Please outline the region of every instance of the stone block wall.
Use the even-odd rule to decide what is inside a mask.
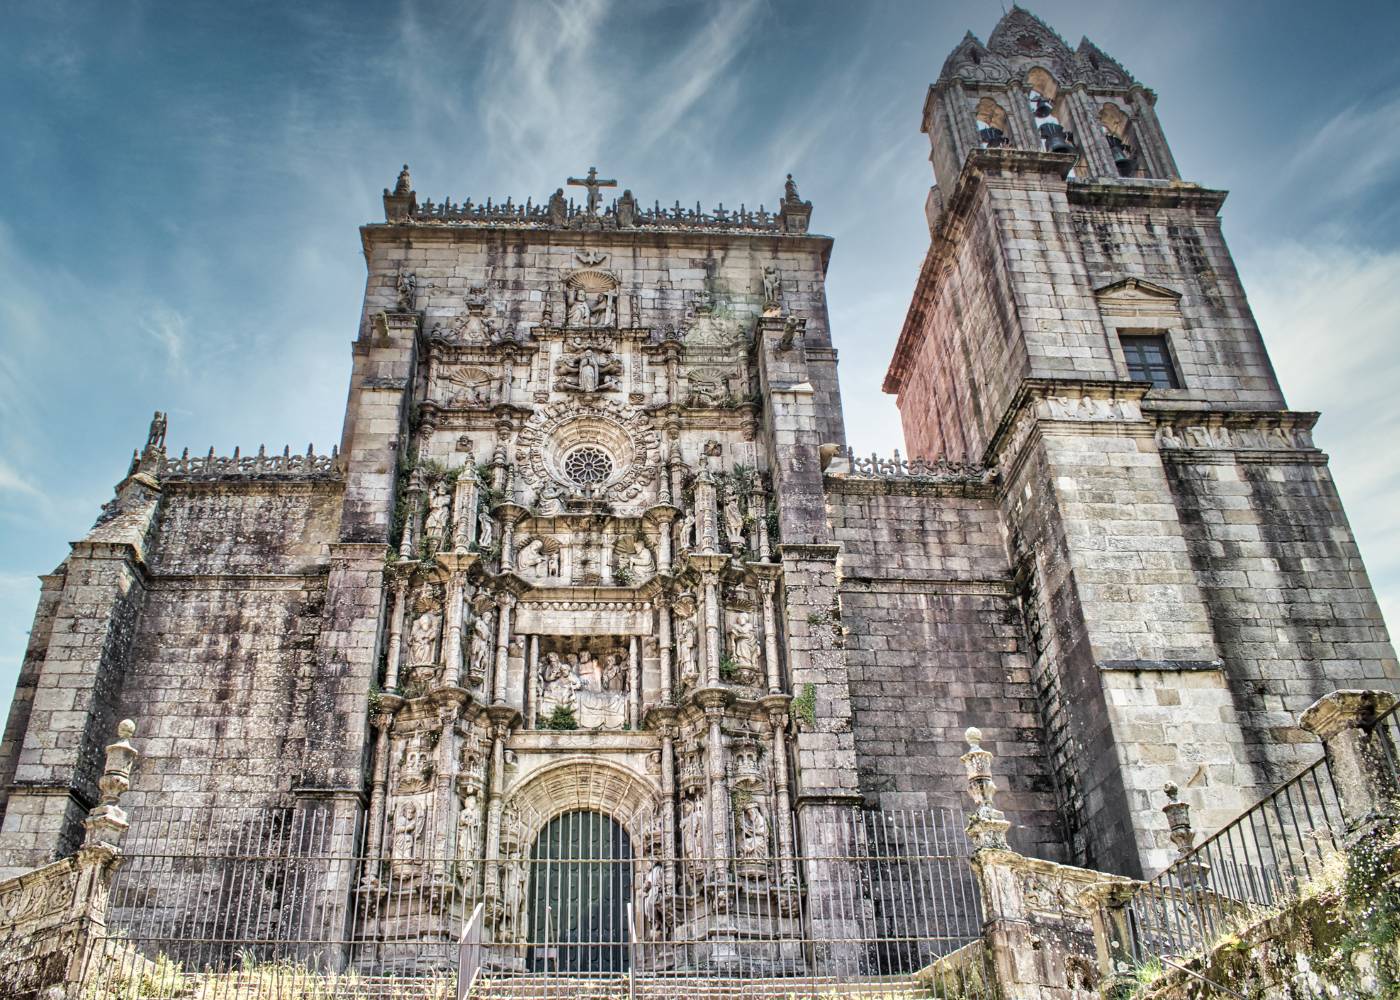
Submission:
[[[1319,696],[1337,688],[1393,687],[1400,678],[1386,628],[1324,456],[1310,448],[1253,454],[1240,450],[1192,449],[1166,452],[1168,478],[1219,647],[1241,729],[1243,758],[1256,771],[1250,784],[1270,786],[1288,778],[1317,757],[1316,740],[1296,726],[1297,715]]]
[[[850,676],[851,702],[861,789],[867,801],[886,809],[961,807],[965,800],[961,742],[966,727],[981,726],[988,743],[995,746],[1005,787],[1000,801],[1014,819],[1017,844],[1024,852],[1052,859],[1064,856],[1047,754],[1028,662],[1022,619],[1013,588],[993,490],[938,486],[910,480],[827,476],[827,504],[833,539],[841,544],[840,597]]]

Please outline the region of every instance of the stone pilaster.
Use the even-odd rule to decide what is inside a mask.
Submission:
[[[1396,821],[1397,775],[1394,769],[1400,757],[1392,737],[1394,722],[1378,724],[1396,705],[1396,696],[1390,692],[1375,690],[1339,690],[1320,698],[1302,714],[1300,725],[1323,741],[1333,784],[1337,791],[1346,825],[1346,843],[1353,845],[1377,836]]]

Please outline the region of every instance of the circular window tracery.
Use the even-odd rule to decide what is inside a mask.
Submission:
[[[563,460],[563,469],[568,478],[579,486],[594,487],[602,485],[611,477],[614,467],[611,456],[601,448],[591,445],[582,445],[569,452]]]

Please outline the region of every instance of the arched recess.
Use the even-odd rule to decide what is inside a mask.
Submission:
[[[611,818],[620,824],[632,842],[640,846],[655,819],[656,793],[652,785],[630,769],[594,758],[580,756],[566,758],[536,773],[508,797],[506,809],[511,821],[502,828],[502,853],[523,848],[528,850],[546,824],[557,816],[570,812],[596,812]]]
[[[983,96],[978,102],[974,111],[980,144],[984,148],[1010,147],[1014,144],[1012,140],[1012,129],[1006,112],[995,100],[988,96]]]
[[[1099,119],[1115,165],[1121,176],[1132,176],[1136,174],[1139,161],[1139,152],[1129,116],[1113,102],[1106,102],[1100,107]]]
[[[1059,99],[1059,87],[1053,76],[1042,67],[1035,66],[1026,73],[1027,98],[1033,121],[1042,149],[1054,152],[1073,152],[1074,139],[1073,134],[1064,123],[1065,110]]]

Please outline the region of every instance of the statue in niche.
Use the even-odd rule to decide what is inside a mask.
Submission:
[[[678,548],[682,551],[689,551],[694,547],[695,541],[696,517],[693,508],[686,510],[684,517],[680,523],[679,532]]]
[[[705,801],[702,795],[692,800],[685,800],[682,809],[682,844],[685,856],[692,861],[699,861],[704,857],[703,845],[707,842],[708,836]]]
[[[740,611],[732,620],[729,627],[732,656],[739,669],[739,679],[741,683],[751,683],[756,679],[758,672],[759,649],[751,616],[748,612]]]
[[[686,614],[679,614],[676,620],[676,651],[680,680],[683,685],[693,685],[698,679],[697,648],[697,629],[693,616]]]
[[[642,893],[642,911],[647,937],[653,940],[661,939],[666,925],[664,870],[660,862],[653,861],[644,879]]]
[[[417,286],[416,275],[401,266],[397,272],[395,280],[396,300],[397,311],[403,313],[413,311],[415,293]]]
[[[744,805],[740,819],[739,857],[746,859],[762,859],[768,856],[769,823],[761,805],[756,799],[751,799]]]
[[[493,645],[492,628],[492,616],[487,610],[475,615],[472,627],[471,644],[468,673],[472,684],[481,683],[485,679]]]
[[[402,804],[394,813],[390,845],[391,867],[401,869],[414,863],[416,859],[418,841],[424,827],[424,817],[416,802],[409,801]]]
[[[457,842],[457,855],[460,860],[467,861],[475,860],[480,850],[481,816],[479,797],[474,789],[469,789],[458,817]]]
[[[501,882],[500,889],[502,905],[502,921],[503,937],[512,937],[521,923],[522,911],[525,903],[528,878],[525,865],[520,860],[512,860],[503,867],[501,874]]]
[[[577,653],[547,652],[542,656],[539,679],[539,715],[546,718],[559,707],[573,709],[579,728],[617,730],[625,727],[627,720],[627,695],[629,660],[626,652],[613,649],[599,657],[587,649]]]
[[[617,566],[626,572],[620,575],[634,583],[642,581],[656,574],[656,560],[651,550],[640,535],[627,539],[619,539],[616,548]]]
[[[432,607],[420,613],[415,619],[411,627],[409,637],[409,666],[433,665],[436,661],[435,648],[441,626],[441,615]]]
[[[731,488],[726,491],[723,513],[727,540],[731,549],[736,551],[744,547],[744,521],[740,508],[736,489]]]
[[[424,526],[424,539],[435,549],[443,544],[446,538],[450,514],[451,494],[446,481],[440,480],[431,487],[428,503],[428,509]]]
[[[545,579],[558,576],[558,562],[559,544],[552,539],[545,539],[537,536],[530,539],[517,555],[517,572],[523,577],[534,580]]]
[[[556,363],[555,371],[558,378],[555,386],[557,390],[589,393],[614,390],[619,387],[623,366],[608,350],[591,347],[584,347],[576,353],[565,355]]]
[[[763,268],[763,279],[764,315],[776,315],[781,312],[782,302],[781,274],[778,268],[770,265]]]
[[[478,548],[483,551],[490,549],[494,541],[495,523],[488,511],[483,507],[478,514]]]

